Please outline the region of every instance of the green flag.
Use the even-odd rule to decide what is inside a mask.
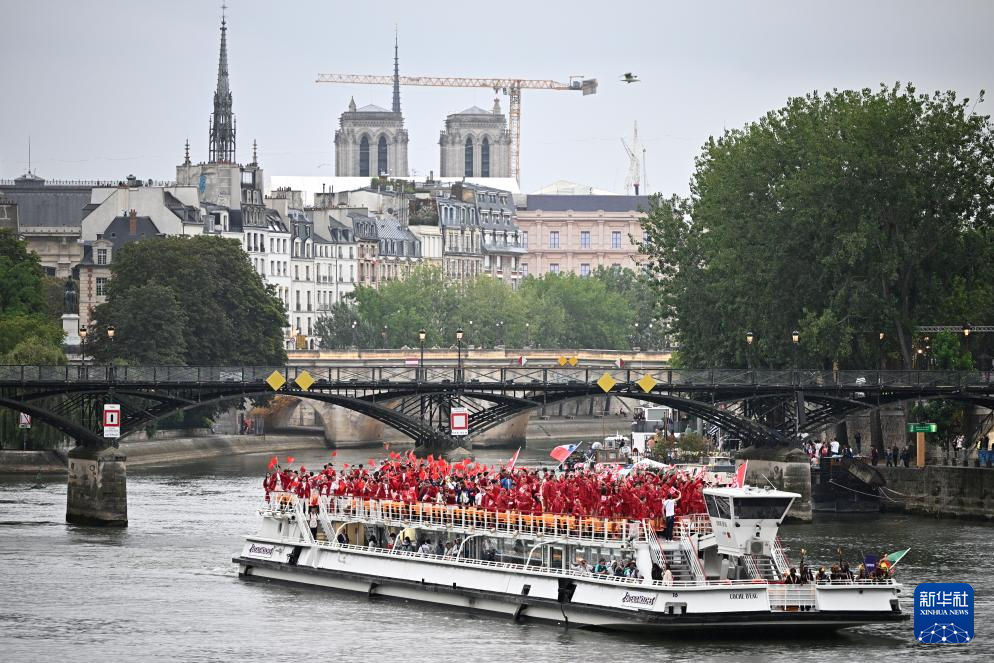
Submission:
[[[899,551],[888,554],[885,558],[886,560],[892,567],[898,563],[910,550],[910,548],[902,551]]]

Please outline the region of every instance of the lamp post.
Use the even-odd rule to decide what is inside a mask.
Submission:
[[[525,346],[530,348],[530,324],[531,323],[527,322],[525,323],[526,331]]]
[[[114,326],[111,325],[106,328],[106,332],[107,336],[110,341],[114,341],[116,331]]]
[[[496,321],[496,329],[495,339],[496,341],[495,346],[503,346],[503,336],[502,332],[503,326],[503,321]]]
[[[352,344],[355,349],[358,350],[357,331],[357,321],[353,320],[351,324],[352,338]]]
[[[800,332],[796,330],[791,332],[791,337],[793,349],[793,368],[795,372],[798,367],[797,362],[797,358],[798,348],[799,344]]]
[[[387,344],[387,339],[388,327],[385,323],[381,332],[382,338],[382,348],[386,350]]]
[[[458,328],[456,331],[457,349],[457,370],[456,381],[461,383],[462,377],[462,361],[461,348],[464,332],[462,328]]]
[[[420,356],[418,376],[419,381],[424,379],[424,349],[426,337],[426,330],[423,328],[419,330],[418,335],[420,346]]]
[[[970,352],[970,345],[969,338],[972,330],[972,326],[968,323],[963,324],[962,332],[965,340],[965,344],[967,352]],[[971,363],[973,363],[972,354],[971,355]]]
[[[885,370],[885,361],[883,351],[884,342],[886,335],[884,331],[879,332],[878,355],[878,363],[880,370]]]
[[[640,345],[639,328],[639,322],[635,321],[635,332],[633,340],[633,350],[637,351],[641,349]]]
[[[754,336],[751,331],[747,331],[745,335],[745,339],[747,344],[747,369],[751,372],[752,368],[751,359],[751,348],[754,340]]]
[[[78,333],[81,339],[81,365],[85,373],[86,360],[85,347],[86,339],[88,332],[86,326],[81,326]]]
[[[924,352],[923,348],[919,347],[917,350],[918,362],[918,366],[919,370],[921,370],[923,361],[923,356]]]

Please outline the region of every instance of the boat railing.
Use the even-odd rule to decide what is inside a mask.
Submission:
[[[781,575],[787,572],[791,566],[789,559],[787,556],[779,536],[777,536],[772,547],[772,558],[778,572]]]
[[[771,610],[780,611],[805,611],[817,609],[816,591],[814,586],[805,584],[769,584],[767,587]]]
[[[711,534],[713,532],[710,517],[706,514],[690,514],[680,516],[676,519],[681,535],[687,537],[693,534],[704,536]]]
[[[297,512],[297,505],[300,500],[297,495],[288,492],[274,491],[269,494],[263,502],[259,510],[262,515],[282,515],[293,514]]]
[[[366,519],[404,526],[458,528],[464,530],[486,530],[502,534],[542,537],[559,537],[586,542],[646,541],[646,529],[639,522],[608,518],[590,518],[549,514],[527,514],[515,511],[493,511],[469,506],[443,505],[421,502],[414,503],[346,497],[322,497],[321,500],[331,519]]]
[[[442,562],[480,568],[488,568],[505,571],[522,572],[560,577],[571,577],[588,581],[637,586],[648,586],[665,589],[676,588],[701,587],[758,586],[758,582],[751,580],[699,581],[675,581],[668,583],[646,579],[576,571],[569,569],[555,569],[534,565],[527,565],[510,562],[503,562],[412,551],[405,551],[398,549],[374,548],[360,545],[318,541],[317,546],[340,550],[393,558],[401,557],[416,561]]]

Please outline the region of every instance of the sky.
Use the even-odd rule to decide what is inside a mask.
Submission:
[[[644,181],[649,191],[687,195],[696,157],[709,136],[749,123],[794,97],[816,90],[876,87],[882,82],[913,81],[921,91],[950,90],[975,99],[980,89],[994,90],[994,2],[987,0],[900,0],[623,1],[396,2],[227,0],[230,74],[238,132],[238,159],[250,162],[252,140],[258,140],[259,160],[267,175],[334,175],[334,130],[350,99],[390,107],[389,86],[315,84],[317,73],[392,74],[394,27],[399,33],[402,75],[514,77],[567,81],[572,74],[600,80],[597,95],[525,89],[522,96],[521,190],[529,192],[562,178],[621,193],[629,163],[620,139],[630,137],[636,120],[646,157]],[[173,179],[188,138],[194,162],[207,159],[208,123],[217,74],[221,4],[203,0],[0,0],[0,179],[17,177],[27,170],[30,135],[33,172],[48,179]],[[493,90],[403,87],[402,99],[412,175],[438,174],[438,136],[446,115],[473,106],[492,108]],[[627,85],[618,79],[627,71],[637,74],[641,82]],[[977,113],[992,114],[992,99],[978,106]]]

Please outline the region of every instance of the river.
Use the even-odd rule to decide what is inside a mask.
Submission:
[[[248,455],[131,472],[128,480],[130,528],[115,530],[70,526],[64,522],[66,490],[64,478],[0,477],[0,657],[5,661],[65,660],[82,661],[301,661],[320,660],[391,661],[520,660],[553,661],[694,660],[832,661],[925,659],[994,660],[994,628],[988,620],[994,606],[994,584],[989,563],[994,527],[981,523],[894,515],[816,520],[814,524],[784,526],[782,536],[794,559],[803,546],[812,560],[832,561],[840,547],[851,561],[862,551],[913,549],[897,568],[905,584],[904,607],[910,611],[914,585],[920,582],[971,582],[976,592],[976,637],[970,644],[958,646],[919,645],[912,639],[912,625],[864,627],[821,639],[703,640],[662,640],[565,629],[547,625],[518,625],[508,619],[474,616],[448,609],[322,591],[239,581],[231,558],[240,551],[243,535],[256,529],[256,512],[268,455]],[[318,467],[329,458],[325,451],[295,453],[297,463]],[[368,450],[340,451],[335,461],[357,463],[371,457]],[[546,450],[523,451],[521,463],[548,459]],[[480,452],[483,463],[507,458],[507,452]]]

